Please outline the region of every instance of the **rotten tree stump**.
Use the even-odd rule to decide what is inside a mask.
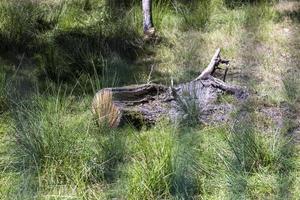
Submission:
[[[173,87],[156,84],[150,84],[111,88],[105,88],[96,93],[92,103],[92,111],[97,116],[99,123],[106,121],[112,127],[117,127],[128,122],[138,126],[140,123],[153,124],[163,117],[167,117],[175,121],[189,114],[187,106],[194,106],[198,109],[200,114],[198,120],[203,122],[212,120],[219,121],[223,121],[224,116],[222,113],[228,112],[232,109],[232,105],[226,104],[220,104],[216,103],[218,96],[226,93],[234,96],[238,99],[243,99],[247,96],[247,92],[241,87],[229,84],[219,79],[212,76],[213,74],[220,64],[228,64],[229,61],[221,59],[220,54],[220,49],[217,49],[208,67],[196,79],[189,82],[180,84]]]

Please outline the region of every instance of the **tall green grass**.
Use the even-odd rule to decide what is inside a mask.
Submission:
[[[132,164],[127,167],[128,178],[126,184],[128,189],[127,190],[126,198],[131,199],[157,199],[161,198],[163,199],[170,198],[170,190],[171,178],[173,173],[172,166],[172,156],[175,146],[174,130],[165,127],[161,127],[162,129],[157,128],[151,131],[144,132],[135,139],[135,143],[131,145],[133,153]]]
[[[86,140],[90,125],[93,121],[92,119],[88,120],[90,122],[84,125],[84,119],[88,116],[86,112],[79,115],[72,115],[72,110],[76,109],[72,104],[72,100],[68,100],[58,97],[49,97],[49,99],[38,96],[31,100],[27,103],[19,106],[14,115],[15,117],[15,132],[14,136],[16,144],[16,153],[20,156],[22,168],[32,168],[36,170],[43,170],[45,165],[56,163],[62,166],[62,170],[65,162],[74,162],[82,156],[80,150],[87,144]]]
[[[2,43],[1,50],[10,50],[19,52],[30,51],[36,51],[41,46],[44,41],[40,37],[46,32],[54,28],[57,23],[59,16],[61,13],[61,5],[52,5],[52,6],[35,1],[5,1],[7,0],[1,2],[0,6],[2,22],[0,28],[1,32],[0,37]]]
[[[21,100],[17,99],[11,102],[10,112],[12,117],[11,124],[12,128],[9,146],[11,150],[6,153],[10,160],[9,162],[1,163],[1,177],[10,178],[8,183],[15,186],[1,189],[5,196],[14,199],[18,199],[23,196],[29,199],[33,197],[42,198],[47,198],[51,196],[89,199],[104,196],[104,192],[99,190],[100,185],[107,187],[118,179],[120,175],[119,170],[119,164],[124,163],[126,155],[126,136],[131,133],[131,129],[116,130],[112,130],[105,124],[99,126],[91,112],[90,107],[91,97],[88,90],[92,88],[94,93],[101,88],[113,86],[115,78],[110,77],[105,73],[102,79],[95,70],[94,76],[87,76],[87,80],[86,85],[82,85],[83,81],[78,80],[78,83],[71,89],[63,84],[57,88],[56,84],[48,83],[47,89],[41,93],[37,91],[30,97],[26,98],[19,96],[14,98],[24,98]],[[84,93],[80,96],[73,93],[77,86]],[[17,174],[21,174],[21,177],[16,177]]]
[[[77,98],[67,95],[38,96],[23,104],[18,106],[14,116],[13,139],[13,163],[7,163],[4,170],[6,178],[10,172],[10,183],[15,186],[3,191],[13,199],[16,195],[32,197],[45,198],[52,195],[63,198],[78,198],[83,199],[96,198],[118,198],[124,196],[128,199],[194,199],[202,198],[207,199],[214,198],[219,199],[226,198],[279,196],[285,182],[282,176],[296,172],[296,150],[292,148],[291,142],[283,137],[279,132],[273,136],[263,134],[245,124],[240,124],[232,129],[225,127],[207,127],[203,129],[186,127],[190,124],[180,124],[180,127],[163,122],[148,130],[143,129],[139,132],[129,127],[112,130],[104,124],[99,126],[89,110],[90,98]],[[15,177],[14,173],[23,175],[19,178]],[[266,180],[272,180],[274,184],[270,185]]]
[[[78,101],[71,96],[62,96],[59,94],[53,97],[37,96],[25,103],[17,105],[17,109],[14,113],[14,123],[13,132],[14,150],[12,156],[16,160],[6,169],[14,168],[16,173],[24,174],[24,179],[28,179],[24,186],[26,186],[23,191],[22,184],[17,184],[6,192],[12,198],[17,198],[14,194],[14,189],[18,194],[25,195],[29,195],[29,198],[36,196],[40,198],[45,198],[49,195],[64,196],[70,195],[73,198],[88,198],[89,195],[93,195],[96,191],[89,193],[87,188],[106,180],[107,181],[112,180],[113,167],[120,158],[118,156],[114,158],[118,149],[110,145],[119,145],[118,138],[113,139],[113,133],[106,127],[98,128],[89,109],[88,103],[90,99],[83,99]]]
[[[154,80],[169,84],[171,78],[177,82],[193,79],[209,61],[212,51],[221,44],[226,47],[224,55],[235,58],[240,52],[237,43],[251,34],[251,41],[263,41],[265,31],[264,26],[275,18],[274,9],[267,3],[236,2],[219,0],[209,1],[154,1],[154,23],[161,38],[155,44],[146,44],[142,41],[141,14],[140,1],[115,1],[75,0],[56,3],[23,1],[0,1],[0,25],[1,55],[8,61],[16,61],[7,54],[22,54],[26,51],[24,60],[30,60],[39,78],[43,93],[33,93],[32,97],[13,104],[11,112],[12,120],[4,121],[0,119],[0,126],[10,124],[13,130],[0,128],[1,135],[5,130],[5,140],[9,137],[9,146],[1,136],[1,148],[11,150],[1,152],[0,179],[0,199],[111,199],[115,198],[142,199],[298,199],[299,193],[299,158],[296,146],[285,134],[285,129],[268,134],[257,129],[255,115],[244,120],[242,111],[234,126],[196,126],[200,113],[192,98],[183,99],[182,107],[185,117],[178,126],[163,122],[155,127],[143,128],[139,131],[129,127],[111,130],[106,124],[98,125],[90,112],[90,102],[94,93],[104,87],[145,82],[149,72],[148,67],[155,62]],[[284,79],[287,99],[291,105],[298,101],[297,78],[291,75],[291,79]],[[7,102],[7,76],[0,72],[0,102]],[[250,32],[241,36],[240,32],[245,29]],[[248,114],[254,111],[245,109]],[[242,59],[249,59],[246,54]]]
[[[117,71],[120,73],[130,73],[135,72],[137,81],[143,71],[141,67],[132,64],[132,60],[136,59],[139,52],[143,51],[139,33],[134,30],[125,15],[130,12],[125,9],[123,15],[118,17],[113,16],[110,10],[105,1],[79,1],[75,0],[70,2],[64,1],[58,1],[54,2],[48,1],[4,1],[0,3],[1,17],[0,30],[1,54],[10,61],[14,62],[15,58],[7,55],[14,54],[24,54],[35,66],[35,73],[41,81],[49,79],[55,82],[62,82],[74,84],[83,73],[93,75],[96,68],[97,73],[101,74],[103,70],[103,65],[109,65],[109,69],[113,73]],[[124,75],[121,82],[130,82]],[[133,67],[141,69],[136,71]],[[86,9],[88,3],[90,8]],[[140,23],[136,21],[133,23]]]
[[[7,80],[6,80],[7,78],[5,73],[0,70],[0,106],[1,104],[0,109],[0,114],[4,112],[7,108],[8,104],[7,91]]]
[[[245,103],[243,108],[237,113],[236,120],[229,132],[229,134],[225,135],[225,140],[227,143],[230,151],[222,156],[225,164],[227,167],[226,173],[229,186],[228,196],[233,199],[254,198],[265,198],[269,196],[273,198],[281,198],[287,194],[291,188],[289,186],[285,188],[288,192],[285,192],[281,189],[285,183],[292,183],[291,171],[295,170],[294,162],[297,156],[295,157],[297,150],[293,142],[293,138],[287,135],[280,130],[275,130],[270,134],[262,132],[262,130],[258,129],[254,111],[252,104]],[[288,178],[284,181],[281,176],[285,176]],[[268,181],[272,181],[271,185]]]

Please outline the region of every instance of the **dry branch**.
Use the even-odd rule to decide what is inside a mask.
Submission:
[[[215,52],[215,53],[211,60],[209,64],[195,80],[206,79],[208,76],[213,75],[216,69],[220,69],[217,67],[221,64],[227,64],[230,62],[227,60],[223,60],[220,55],[220,53],[221,49],[219,47]]]
[[[220,59],[220,49],[217,49],[208,66],[196,79],[189,82],[170,87],[157,84],[151,84],[103,89],[96,93],[92,104],[93,112],[97,117],[100,123],[106,120],[111,127],[117,127],[127,122],[133,123],[135,126],[143,123],[152,124],[162,117],[168,117],[173,120],[180,119],[184,114],[181,105],[182,100],[193,99],[193,101],[201,111],[202,116],[199,116],[199,121],[204,121],[203,116],[208,116],[220,111],[225,112],[225,106],[220,104],[218,105],[215,103],[219,95],[226,93],[234,95],[238,98],[243,98],[246,96],[246,92],[240,87],[225,83],[225,82],[212,76],[215,70],[218,69],[219,64],[223,63],[228,64],[228,61]]]

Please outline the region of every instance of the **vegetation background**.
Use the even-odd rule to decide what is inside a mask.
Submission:
[[[296,199],[300,199],[299,113],[300,107],[300,5],[299,1],[267,0],[153,0],[154,23],[160,38],[151,42],[143,41],[141,1],[134,0],[1,0],[0,5],[0,199]],[[188,120],[173,125],[164,119],[154,127],[137,130],[130,125],[113,130],[104,125],[98,125],[91,112],[91,100],[96,91],[105,87],[145,83],[152,66],[154,70],[151,81],[169,85],[172,78],[176,83],[193,79],[208,64],[210,57],[217,47],[222,47],[223,56],[232,60],[228,81],[246,86],[255,94],[232,112],[233,124],[206,125],[193,123],[197,110],[188,111]],[[277,120],[262,117],[258,111],[263,107],[278,108]],[[230,102],[235,100],[225,96],[219,101]],[[284,113],[280,110],[283,106],[288,108]]]

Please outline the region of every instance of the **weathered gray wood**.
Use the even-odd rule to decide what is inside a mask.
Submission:
[[[93,113],[97,114],[97,116],[100,122],[105,120],[109,123],[111,127],[116,127],[123,123],[126,120],[144,120],[150,123],[155,121],[159,113],[164,112],[157,106],[154,105],[157,103],[163,104],[162,103],[168,96],[164,96],[168,92],[169,88],[165,86],[156,84],[145,84],[147,85],[130,86],[126,87],[114,88],[106,88],[99,91],[95,96],[93,102]]]
[[[213,74],[213,73],[218,62],[219,62],[220,54],[221,49],[219,48],[218,48],[215,53],[211,60],[211,62],[209,64],[196,79],[197,80],[204,79],[210,75]]]
[[[174,121],[185,115],[182,105],[184,103],[188,104],[192,102],[202,115],[203,116],[199,116],[199,121],[203,121],[208,120],[208,116],[218,112],[227,112],[231,107],[227,105],[216,104],[218,96],[227,93],[233,95],[239,99],[247,97],[247,93],[243,88],[226,83],[221,80],[216,78],[211,75],[215,69],[216,63],[220,61],[220,51],[218,48],[209,66],[205,70],[205,74],[189,82],[170,87],[157,84],[149,84],[123,87],[113,88],[106,88],[101,90],[95,95],[92,106],[93,108],[93,112],[97,117],[100,123],[106,120],[111,127],[117,127],[124,123],[129,122],[134,124],[143,123],[153,124],[162,117],[167,117]]]
[[[205,79],[214,74],[215,70],[219,68],[217,67],[221,64],[227,64],[230,62],[227,60],[222,59],[220,55],[221,50],[219,47],[215,52],[215,53],[212,58],[209,64],[195,80]],[[225,72],[224,79],[224,81],[227,73],[227,70]]]

